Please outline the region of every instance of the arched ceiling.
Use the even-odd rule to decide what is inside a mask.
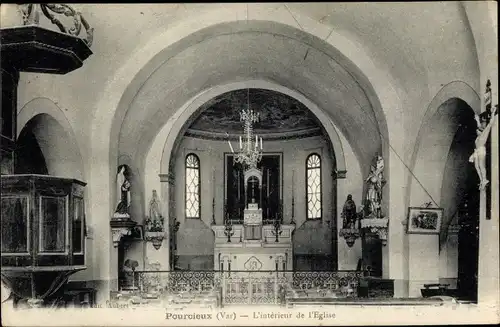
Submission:
[[[195,16],[216,11],[218,16],[226,16],[240,23],[211,29],[176,43],[162,54],[162,62],[146,73],[151,79],[140,85],[138,94],[126,95],[135,100],[126,107],[138,107],[139,117],[131,111],[118,114],[116,130],[121,130],[119,151],[127,153],[150,145],[154,133],[169,115],[196,94],[214,85],[252,78],[267,79],[298,91],[329,113],[332,119],[349,141],[357,153],[372,153],[380,144],[379,129],[385,113],[372,108],[378,94],[368,89],[362,75],[370,73],[345,64],[335,52],[332,35],[339,35],[368,56],[375,66],[386,74],[404,105],[383,110],[394,110],[397,115],[404,111],[404,126],[409,136],[418,134],[419,125],[411,122],[420,120],[427,105],[442,86],[454,80],[463,81],[479,91],[479,73],[476,47],[463,5],[459,2],[429,2],[425,3],[311,3],[193,4],[167,4],[101,5],[81,4],[73,6],[83,14],[95,30],[91,56],[82,68],[63,77],[39,74],[21,76],[19,91],[20,106],[37,96],[54,97],[63,107],[72,109],[65,113],[70,121],[79,122],[72,127],[84,140],[88,137],[83,126],[90,126],[97,110],[120,111],[114,105],[110,108],[101,105],[100,101],[107,102],[106,86],[115,82],[117,74],[142,49],[158,36]],[[260,28],[258,23],[267,20],[279,21],[297,28],[285,31],[279,26]],[[161,91],[146,86],[153,80],[163,86]],[[314,31],[317,36],[315,41],[303,30]],[[84,153],[90,154],[91,150],[83,149]],[[112,132],[112,143],[117,142]],[[363,134],[359,141],[356,133]],[[38,82],[29,84],[35,77]],[[469,2],[466,7],[475,7]],[[123,93],[111,96],[122,97]]]
[[[308,25],[310,21],[323,24],[325,40],[331,31],[340,33],[362,45],[377,64],[394,77],[403,89],[420,98],[429,91],[431,98],[440,86],[460,77],[477,74],[477,57],[474,40],[468,24],[467,17],[460,2],[443,2],[419,3],[313,3],[243,4],[148,4],[122,5],[114,4],[88,5],[79,5],[78,8],[95,29],[93,49],[94,55],[86,61],[85,69],[95,76],[96,83],[87,87],[89,94],[99,94],[102,90],[100,80],[112,79],[117,68],[126,61],[133,51],[142,47],[155,35],[193,15],[218,8],[221,15],[229,15],[231,10],[241,10],[241,19],[260,20],[267,15],[280,16],[288,15],[291,20],[295,20],[302,26]],[[475,89],[480,86],[472,84]],[[303,56],[307,50],[301,51]]]
[[[371,162],[371,158],[380,148],[382,143],[380,133],[387,134],[384,120],[378,121],[384,115],[376,98],[369,99],[367,94],[374,94],[369,85],[361,87],[362,80],[354,77],[353,73],[363,75],[352,67],[348,70],[349,61],[320,40],[307,34],[284,25],[266,22],[249,22],[241,21],[217,26],[200,32],[204,37],[200,40],[200,35],[192,35],[196,43],[185,40],[186,46],[176,50],[163,55],[167,58],[154,72],[142,86],[129,108],[121,127],[120,142],[119,146],[121,155],[130,154],[134,157],[144,157],[135,150],[148,148],[157,132],[178,108],[184,105],[191,97],[213,86],[240,80],[253,79],[269,80],[299,92],[323,109],[346,137],[353,147],[361,162]]]
[[[464,70],[477,76],[478,61],[474,40],[465,11],[461,3],[457,1],[419,2],[412,3],[404,2],[383,4],[374,2],[352,3],[320,3],[312,5],[303,3],[298,3],[288,6],[315,20],[338,29],[346,30],[355,39],[359,40],[394,77],[401,85],[405,91],[420,93],[429,91],[431,96],[436,93],[440,85],[450,81],[443,80],[452,76],[459,77]],[[439,82],[431,88],[434,82]]]
[[[244,123],[240,117],[241,111],[250,109],[259,114],[259,120],[253,124],[253,130],[263,138],[274,137],[292,137],[301,136],[306,132],[308,136],[321,134],[320,126],[314,115],[303,104],[287,95],[271,90],[249,88],[224,93],[210,100],[200,108],[201,112],[190,125],[187,131],[187,135],[194,136],[221,138],[234,137],[244,134]]]

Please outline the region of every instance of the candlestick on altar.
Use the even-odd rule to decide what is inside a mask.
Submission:
[[[242,137],[241,136],[239,137],[240,149],[242,149],[243,148],[242,143]]]
[[[263,149],[263,144],[262,137],[260,137],[260,147],[262,151]]]

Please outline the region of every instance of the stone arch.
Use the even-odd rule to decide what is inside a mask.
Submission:
[[[278,84],[272,82],[261,80],[251,80],[220,85],[204,92],[200,94],[180,108],[164,126],[156,138],[158,140],[163,140],[161,155],[158,165],[160,175],[172,175],[173,159],[180,141],[185,131],[189,126],[189,122],[192,116],[196,114],[200,107],[209,100],[221,94],[238,89],[253,88],[266,89],[271,90],[285,94],[297,100],[307,107],[317,118],[324,129],[333,153],[334,167],[339,171],[345,171],[347,168],[345,162],[344,150],[339,135],[335,126],[328,116],[314,103],[299,93]],[[167,188],[162,187],[161,196],[164,202],[170,198],[171,187]],[[165,217],[167,218],[171,209],[166,202],[163,207]],[[156,176],[145,177],[150,180]],[[147,175],[150,169],[145,169]],[[154,168],[150,171],[156,171]],[[145,190],[146,194],[149,190]]]
[[[342,171],[346,170],[344,151],[336,128],[330,118],[314,103],[296,91],[287,88],[272,82],[261,80],[252,80],[250,81],[238,82],[217,86],[200,94],[182,108],[181,107],[165,125],[162,130],[168,130],[168,134],[165,139],[160,165],[160,174],[168,174],[168,168],[170,164],[171,155],[173,154],[176,146],[178,137],[183,135],[188,126],[186,124],[202,105],[211,99],[224,93],[240,89],[251,88],[267,89],[282,93],[294,98],[306,106],[318,119],[323,126],[330,141],[335,155],[336,170]]]
[[[121,67],[114,79],[110,80],[100,101],[93,121],[92,148],[92,157],[101,157],[101,161],[97,164],[93,165],[91,169],[92,186],[102,190],[102,183],[108,184],[108,188],[113,183],[108,167],[116,162],[117,150],[111,142],[117,139],[120,127],[119,122],[123,119],[127,107],[150,74],[164,60],[160,55],[161,51],[181,40],[187,36],[206,27],[235,20],[231,14],[222,15],[216,10],[211,10],[181,22],[151,40],[144,46],[138,47],[134,53],[130,56],[130,60]],[[375,91],[370,92],[373,97],[377,98],[381,108],[389,110],[394,107],[401,107],[401,101],[390,77],[379,69],[370,59],[368,54],[363,51],[361,45],[355,43],[344,36],[333,31],[327,41],[332,46],[349,57],[359,69],[366,74],[368,82],[374,87]],[[312,26],[305,31],[308,33],[321,37]],[[300,28],[294,23],[289,23],[292,28]],[[109,195],[105,191],[103,204]],[[102,154],[109,154],[107,158],[102,158]],[[110,208],[102,208],[110,212]],[[103,140],[111,140],[104,143]]]
[[[53,175],[63,177],[75,178],[80,180],[84,179],[85,174],[82,156],[74,132],[62,110],[54,103],[50,99],[44,98],[35,98],[26,104],[20,111],[18,115],[18,136],[21,142],[25,133],[31,132],[36,138],[43,154],[49,175]]]
[[[147,181],[154,179],[158,181],[166,176],[176,179],[174,167],[177,150],[183,135],[188,128],[194,116],[198,114],[203,104],[220,95],[235,90],[251,88],[271,90],[285,94],[300,102],[312,112],[318,120],[323,129],[332,155],[332,167],[338,171],[346,171],[349,175],[349,169],[346,165],[345,155],[340,133],[332,120],[320,107],[299,92],[273,82],[264,80],[250,80],[219,85],[208,90],[203,91],[177,110],[162,128],[156,137],[149,152],[144,169],[145,179],[145,195],[152,191],[148,188]],[[163,215],[167,217],[176,216],[176,208],[172,199],[175,193],[176,183],[167,184],[164,179],[163,185],[154,184],[153,189],[161,189],[161,196]],[[333,213],[337,213],[337,199],[346,197],[344,193],[338,193],[335,181],[332,186],[335,196],[332,200]],[[158,152],[158,145],[161,145],[161,156],[155,154],[150,157],[151,152]],[[150,162],[149,158],[156,158]],[[345,175],[338,178],[345,178]],[[157,167],[157,170],[152,167]]]
[[[469,85],[461,81],[453,81],[445,86],[438,92],[429,105],[420,128],[413,153],[410,167],[413,175],[409,175],[406,206],[419,206],[426,202],[432,202],[437,206],[441,206],[444,175],[448,156],[456,134],[464,124],[464,120],[469,121],[473,119],[474,113],[480,113],[480,97]],[[452,217],[445,211],[441,232],[443,238]]]
[[[218,9],[211,9],[185,19],[171,26],[165,31],[137,47],[104,88],[101,98],[97,102],[97,107],[92,124],[90,155],[93,159],[89,172],[89,196],[94,212],[104,216],[110,216],[114,208],[110,205],[113,201],[114,167],[118,164],[119,148],[117,143],[124,120],[131,105],[146,82],[161,65],[167,61],[174,51],[178,51],[193,42],[198,42],[210,33],[209,29],[216,31],[220,29],[222,24],[230,24],[241,20],[241,9],[232,8],[223,16]],[[403,108],[403,102],[401,96],[404,92],[398,87],[393,78],[373,62],[370,56],[359,42],[348,36],[332,29],[329,37],[325,39],[320,30],[326,27],[316,22],[303,29],[293,20],[284,21],[282,17],[266,16],[266,21],[287,29],[291,35],[302,34],[320,40],[329,51],[333,51],[349,69],[349,73],[355,85],[362,88],[375,110],[375,119],[378,123],[377,130],[383,135],[382,152],[386,154],[386,162],[388,167],[389,153],[390,126],[399,126],[399,117],[385,114],[396,108]],[[142,171],[146,155],[151,146],[152,142],[138,147],[143,152],[133,157],[142,164],[138,168]],[[103,237],[96,248],[109,247],[111,243],[108,237]],[[108,265],[103,262],[102,267],[95,272],[106,277],[109,273],[107,269]],[[396,143],[392,142],[392,146],[402,153],[403,142],[395,137]],[[94,201],[92,194],[98,194],[99,201]],[[109,227],[101,233],[109,233]],[[107,255],[100,259],[106,261]]]

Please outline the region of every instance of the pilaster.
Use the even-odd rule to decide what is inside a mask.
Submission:
[[[161,174],[159,175],[161,187],[160,196],[161,209],[164,222],[164,238],[161,245],[157,250],[151,242],[147,242],[146,249],[146,256],[147,260],[146,264],[159,264],[160,270],[171,270],[171,250],[170,246],[171,242],[171,237],[170,233],[171,223],[170,218],[173,214],[171,204],[171,191],[174,184],[174,177],[172,173],[167,174]]]
[[[407,266],[408,250],[405,243],[407,242],[406,225],[406,219],[407,215],[406,208],[402,205],[405,203],[404,198],[405,191],[404,188],[404,178],[395,178],[398,176],[406,176],[405,166],[399,164],[400,160],[394,152],[390,150],[390,161],[389,196],[390,200],[383,200],[390,203],[388,211],[386,215],[389,219],[387,234],[387,244],[382,247],[382,277],[386,279],[390,279],[394,280],[394,297],[404,297],[408,296],[408,271]]]
[[[478,304],[481,305],[498,307],[500,303],[500,271],[499,273],[500,260],[499,241],[500,237],[499,233],[500,229],[499,222],[499,173],[498,169],[499,165],[499,147],[498,118],[492,127],[490,136],[491,144],[491,176],[490,180],[491,190],[491,210],[490,215],[491,219],[486,219],[487,208],[486,205],[486,193],[483,189],[480,194],[479,250],[478,275]],[[488,70],[495,75],[491,76],[492,84],[492,106],[498,105],[498,87],[497,83],[498,77],[496,64],[496,70]],[[491,77],[482,75],[483,82]],[[484,99],[482,99],[481,108],[484,108]]]

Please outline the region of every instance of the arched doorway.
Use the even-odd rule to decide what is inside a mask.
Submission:
[[[169,134],[162,153],[169,155],[169,164],[162,163],[162,169],[168,168],[169,175],[176,177],[169,189],[170,194],[176,193],[169,203],[171,211],[180,222],[181,228],[175,235],[173,250],[177,249],[178,256],[175,261],[178,269],[196,269],[192,266],[201,260],[199,255],[194,260],[182,258],[188,254],[187,244],[191,248],[205,239],[213,241],[212,231],[197,219],[186,219],[184,203],[189,195],[181,190],[191,188],[192,180],[187,181],[184,158],[195,156],[200,164],[202,203],[196,203],[196,209],[200,205],[203,220],[203,213],[211,215],[215,224],[222,224],[224,217],[229,217],[235,222],[243,220],[243,210],[248,200],[244,195],[243,171],[240,165],[234,163],[233,147],[237,153],[240,148],[238,136],[243,133],[243,126],[240,120],[240,110],[248,105],[261,115],[261,120],[254,125],[255,133],[262,137],[264,148],[262,161],[257,166],[263,170],[262,188],[257,201],[262,205],[264,221],[270,222],[278,217],[283,224],[297,223],[297,229],[294,233],[294,256],[288,269],[313,270],[337,270],[337,199],[336,180],[331,178],[337,170],[337,162],[344,163],[343,152],[338,139],[330,140],[321,121],[303,104],[291,96],[269,89],[249,88],[232,90],[218,95],[196,108],[186,120],[180,121],[183,125],[177,134]],[[321,165],[320,185],[322,214],[306,219],[306,156],[316,152],[320,153]],[[193,234],[193,230],[205,230],[204,234],[188,241],[187,231]],[[214,245],[207,243],[197,248],[208,249]],[[210,225],[210,219],[205,219],[205,225]],[[216,186],[206,187],[203,183]]]
[[[475,147],[476,129],[475,112],[468,103],[475,103],[478,97],[472,89],[463,85],[462,90],[467,102],[457,97],[450,97],[439,103],[433,101],[434,105],[428,108],[428,119],[423,122],[417,142],[417,150],[414,154],[416,161],[413,171],[414,177],[419,181],[411,184],[410,206],[421,206],[427,203],[435,207],[443,208],[443,218],[438,237],[428,236],[427,242],[434,244],[426,249],[415,242],[415,235],[408,236],[411,246],[409,267],[411,296],[419,296],[423,284],[439,282],[449,285],[451,289],[455,289],[458,296],[465,299],[474,300],[477,284],[476,277],[478,266],[479,187],[477,174],[469,159]],[[421,268],[424,264],[415,253],[427,252],[430,257],[426,261],[433,260],[435,267]],[[450,231],[459,229],[458,236],[449,235]],[[447,92],[442,92],[442,96]]]
[[[466,103],[458,100],[457,104],[460,108],[459,128],[451,145],[446,164],[442,187],[441,203],[453,209],[452,203],[456,203],[456,218],[452,212],[451,219],[455,219],[458,229],[457,286],[457,297],[462,300],[477,302],[477,282],[479,247],[479,208],[480,204],[479,179],[473,164],[469,162],[469,157],[475,147],[474,143],[476,136],[476,123],[474,119],[474,113]],[[448,229],[443,227],[442,234]],[[444,224],[448,227],[451,221]],[[444,235],[440,238],[444,241]]]
[[[34,116],[25,124],[19,135],[16,147],[15,170],[15,174],[46,174],[61,177],[83,179],[83,164],[81,155],[75,139],[68,130],[64,128],[62,124],[52,116],[46,113],[42,113]]]
[[[15,174],[37,174],[48,175],[48,171],[44,156],[33,130],[30,126],[26,126],[22,131],[17,141],[15,163]]]
[[[453,105],[456,109],[458,116],[456,121],[457,129],[447,155],[441,188],[441,206],[448,210],[447,217],[442,226],[440,238],[442,243],[447,242],[448,228],[453,220],[458,228],[457,260],[456,285],[458,299],[477,302],[477,281],[479,249],[479,208],[480,204],[479,179],[473,164],[468,161],[475,147],[474,143],[476,136],[476,122],[474,118],[474,111],[463,101],[455,98],[445,102],[442,106]]]

